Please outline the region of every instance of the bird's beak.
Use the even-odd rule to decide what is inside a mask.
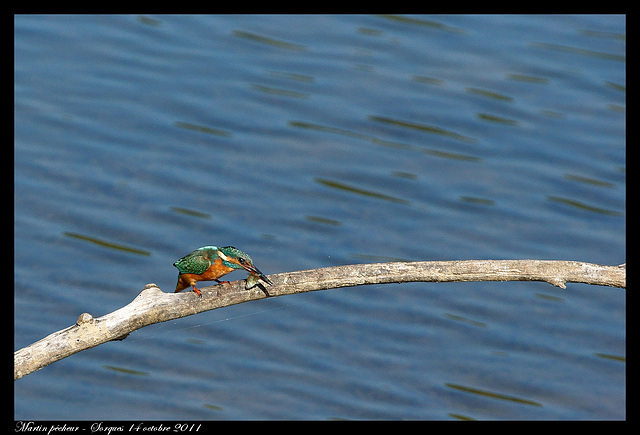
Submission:
[[[244,269],[253,275],[257,276],[270,285],[273,285],[273,283],[258,269],[254,266],[249,264],[244,264],[243,267]]]

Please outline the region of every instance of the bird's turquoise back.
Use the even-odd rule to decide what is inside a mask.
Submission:
[[[179,270],[180,274],[188,273],[200,275],[205,272],[218,256],[218,248],[214,246],[206,246],[197,249],[184,257],[176,261],[173,265]]]

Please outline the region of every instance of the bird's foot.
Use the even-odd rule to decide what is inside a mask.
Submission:
[[[196,288],[194,284],[193,286],[193,291],[200,297],[202,297],[202,295],[199,289]]]

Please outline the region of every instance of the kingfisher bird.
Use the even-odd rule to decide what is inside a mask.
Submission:
[[[195,293],[201,296],[201,291],[194,285],[199,281],[214,281],[222,283],[217,279],[237,269],[243,269],[273,286],[271,281],[259,270],[254,266],[251,258],[244,252],[232,246],[221,247],[211,246],[205,246],[197,249],[178,260],[173,264],[179,271],[178,280],[175,291],[176,293],[192,286]]]

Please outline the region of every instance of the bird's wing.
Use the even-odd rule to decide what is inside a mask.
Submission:
[[[199,275],[203,273],[208,269],[211,264],[211,260],[209,256],[205,253],[201,251],[195,251],[191,253],[175,262],[174,265],[178,269],[181,274],[186,273],[195,274]]]

